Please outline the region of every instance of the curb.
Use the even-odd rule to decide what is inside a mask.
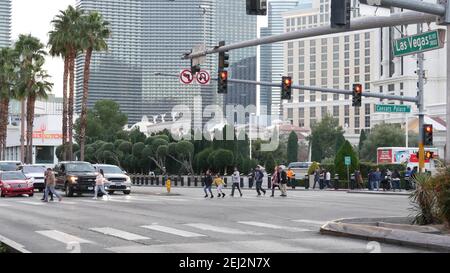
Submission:
[[[364,194],[381,195],[387,195],[404,196],[408,196],[411,194],[408,192],[386,192],[368,191],[362,191],[348,190],[347,193],[356,194]]]
[[[450,252],[450,236],[446,236],[409,230],[403,230],[386,227],[382,227],[369,224],[374,224],[382,220],[397,219],[402,219],[398,217],[393,217],[391,218],[356,218],[335,220],[327,223],[320,228],[320,233],[323,234],[344,237],[356,238],[365,240],[382,242],[400,245],[418,247],[437,251]]]
[[[0,243],[7,248],[7,253],[31,253],[31,252],[25,249],[24,246],[20,245],[20,244],[0,235]]]

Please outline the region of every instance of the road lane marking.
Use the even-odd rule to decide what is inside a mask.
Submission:
[[[105,228],[90,228],[90,230],[106,235],[107,235],[119,238],[130,241],[144,240],[148,240],[151,238],[146,237],[136,234],[116,229],[107,227],[103,227]]]
[[[302,232],[311,231],[311,230],[293,227],[283,226],[275,225],[267,223],[258,222],[250,221],[240,221],[237,223],[248,225],[259,227],[274,229],[283,230],[291,232]]]
[[[251,234],[256,235],[256,233],[238,230],[238,229],[227,228],[225,227],[215,226],[207,224],[199,223],[189,223],[191,224],[186,224],[184,225],[203,230],[216,232],[228,234],[241,235],[247,235]]]
[[[171,234],[176,235],[183,237],[202,237],[207,236],[202,234],[186,231],[182,230],[164,226],[156,225],[149,225],[147,226],[142,226],[142,228],[158,231]]]
[[[323,225],[327,222],[325,221],[310,220],[304,219],[301,219],[297,220],[292,220],[293,222],[304,223],[308,224]]]
[[[81,243],[93,244],[93,242],[65,233],[55,230],[45,230],[43,231],[36,231],[36,233],[40,234],[54,240],[58,241],[67,245],[75,243],[83,244]]]
[[[6,245],[7,245],[12,248],[20,252],[21,253],[31,253],[30,251],[26,250],[24,246],[19,243],[16,242],[12,240],[1,235],[0,236],[0,242],[1,242]]]
[[[44,202],[40,202],[26,201],[16,201],[19,203],[30,205],[36,206],[40,206],[45,204]]]

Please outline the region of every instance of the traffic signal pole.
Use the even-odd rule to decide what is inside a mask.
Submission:
[[[420,173],[424,172],[425,166],[425,151],[424,142],[425,144],[424,135],[424,78],[424,53],[418,53],[417,56],[418,72],[417,70],[418,78],[418,94],[419,126],[419,171]],[[417,29],[418,34],[422,32],[422,24],[418,24]]]

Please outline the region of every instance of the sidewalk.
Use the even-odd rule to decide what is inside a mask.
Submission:
[[[349,193],[358,194],[372,194],[391,195],[397,195],[404,196],[408,196],[412,193],[410,191],[402,190],[401,192],[395,191],[397,192],[389,191],[381,191],[383,190],[377,191],[372,191],[365,189],[363,190],[350,190],[346,191]]]

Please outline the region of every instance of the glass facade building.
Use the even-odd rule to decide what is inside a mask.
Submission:
[[[11,0],[0,0],[0,47],[5,47],[10,46],[11,32]]]
[[[130,124],[140,121],[144,115],[151,117],[165,114],[170,118],[172,109],[176,105],[186,105],[192,108],[196,97],[202,97],[202,106],[223,102],[226,98],[218,97],[216,89],[217,83],[213,81],[210,85],[202,86],[196,84],[184,85],[175,77],[160,76],[155,73],[162,73],[176,75],[183,69],[190,67],[190,61],[181,59],[183,53],[187,52],[196,45],[206,43],[208,48],[218,45],[218,40],[225,40],[227,44],[245,38],[256,38],[256,17],[245,22],[236,18],[245,16],[245,1],[235,0],[230,1],[208,0],[126,0],[78,0],[78,6],[88,11],[97,10],[111,23],[112,35],[108,41],[109,51],[94,54],[91,69],[88,106],[92,107],[97,100],[110,99],[119,103],[122,111],[128,115]],[[80,56],[77,61],[77,113],[81,104],[84,56]],[[238,63],[243,59],[256,57],[256,49],[247,49],[230,54],[231,70],[234,62]],[[201,68],[211,71],[214,79],[217,75],[217,54],[207,56],[206,61]]]

